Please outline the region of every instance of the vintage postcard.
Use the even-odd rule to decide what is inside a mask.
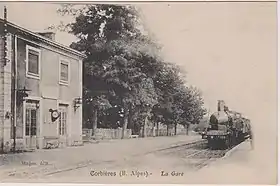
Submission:
[[[57,2],[53,1],[29,2],[0,2],[0,5],[0,134],[0,178],[2,183],[77,183],[188,184],[277,184],[277,15],[277,3],[272,1],[154,2],[103,2],[99,1],[83,2]]]

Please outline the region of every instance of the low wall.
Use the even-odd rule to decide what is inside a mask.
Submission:
[[[96,130],[95,135],[96,136],[92,136],[92,129],[83,129],[83,141],[87,141],[93,139],[101,140],[104,139],[121,139],[122,137],[122,128],[114,129],[108,129],[100,128]],[[157,130],[158,129],[148,128],[146,130],[146,137],[150,137],[157,136]],[[167,130],[166,128],[162,128],[158,130],[158,136],[167,136]],[[178,130],[177,128],[177,135],[186,135],[186,129],[183,129],[179,128]],[[125,132],[125,134],[124,138],[130,138],[132,134],[132,133],[131,129],[127,129]],[[169,129],[169,133],[168,136],[176,135],[175,134],[175,132],[174,127],[173,129]],[[142,130],[140,130],[140,132],[139,136],[142,137]]]
[[[149,128],[147,128],[146,131],[146,137],[161,136],[167,136],[167,129],[165,128],[159,129],[158,132],[158,136],[157,133],[157,129]],[[177,129],[177,133],[176,135],[185,135],[186,133],[186,129]],[[168,134],[169,132],[168,136],[170,136],[175,135],[175,129],[169,129]],[[141,129],[140,134],[140,136],[143,136],[143,132]]]
[[[83,140],[89,140],[93,138],[96,139],[121,139],[122,137],[122,128],[114,129],[108,129],[100,128],[96,130],[95,135],[96,136],[92,136],[92,129],[83,129]],[[124,138],[130,138],[130,137],[132,133],[131,129],[126,129],[125,133]]]

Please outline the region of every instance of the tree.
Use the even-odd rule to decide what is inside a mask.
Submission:
[[[162,118],[157,117],[153,117],[153,119],[160,120],[166,125],[167,125],[167,136],[169,133],[170,126],[172,126],[176,125],[177,118],[180,116],[179,112],[183,112],[177,106],[176,108],[176,104],[174,101],[174,96],[177,92],[176,86],[177,87],[183,83],[180,78],[179,75],[179,69],[177,66],[167,63],[163,63],[162,67],[161,68],[158,72],[154,79],[155,79],[155,84],[159,98],[159,102],[153,110],[154,115],[164,116]],[[155,121],[158,125],[159,121]]]
[[[91,118],[90,120],[92,124],[93,133],[91,134],[94,136],[96,132],[98,120],[98,112],[106,110],[112,107],[110,103],[106,98],[105,95],[96,96],[92,96],[93,94],[89,92],[89,89],[85,89],[87,90],[84,90],[84,100],[86,100],[86,102],[84,108],[84,113],[89,114],[87,115]],[[90,113],[87,113],[88,112]]]
[[[117,101],[124,111],[123,128],[123,136],[128,124],[128,120],[129,114],[138,111],[145,112],[148,118],[150,110],[156,102],[157,96],[154,90],[151,72],[145,63],[152,61],[157,50],[154,43],[147,37],[143,35],[138,27],[140,21],[139,16],[136,10],[133,6],[103,5],[92,5],[76,8],[72,6],[64,6],[58,11],[63,15],[71,15],[76,17],[75,22],[60,26],[63,28],[67,28],[68,32],[77,36],[79,41],[71,44],[72,48],[83,52],[88,56],[84,63],[84,84],[90,95],[90,100],[99,103],[95,100],[102,100],[102,102],[107,102],[108,98],[106,91],[114,92],[115,96],[110,102]],[[96,111],[101,109],[100,104],[96,104],[90,108],[94,110],[94,115],[97,115]],[[92,123],[96,123],[96,119],[93,119]],[[91,111],[88,117],[91,117]]]
[[[186,98],[183,103],[183,104],[185,111],[183,115],[182,116],[184,119],[182,123],[186,126],[187,132],[188,134],[188,129],[190,124],[198,124],[203,117],[207,112],[207,111],[203,106],[204,103],[202,98],[201,93],[197,88],[191,86],[187,88],[187,93],[188,91]]]
[[[167,130],[174,126],[175,136],[177,132],[177,125],[180,124],[185,125],[187,130],[190,123],[197,123],[202,118],[205,113],[205,109],[203,109],[203,101],[200,91],[194,87],[190,87],[186,86],[185,77],[181,76],[182,72],[178,66],[166,63],[164,67],[161,71],[159,71],[156,77],[156,83],[155,83],[159,97],[159,104],[156,105],[153,110],[154,115],[153,120],[157,123],[160,121],[167,125]],[[161,118],[156,116],[164,116]]]
[[[147,75],[138,68],[136,64],[140,64],[143,60],[141,56],[139,56],[139,48],[134,48],[138,46],[133,44],[135,43],[130,44],[129,41],[119,40],[114,40],[109,47],[114,55],[110,55],[113,57],[103,62],[106,66],[107,70],[103,77],[110,86],[119,97],[122,103],[124,110],[124,115],[123,136],[126,129],[128,125],[128,118],[131,111],[139,106],[143,107],[146,113],[149,113],[150,108],[157,102],[157,96],[154,90],[153,82],[151,78],[147,77]]]
[[[102,109],[102,103],[108,104],[108,91],[115,93],[113,88],[112,90],[112,81],[108,83],[109,77],[108,68],[106,67],[106,63],[111,60],[115,59],[114,54],[115,49],[112,41],[124,38],[132,38],[139,34],[140,32],[136,25],[138,20],[137,12],[133,6],[101,5],[76,6],[66,5],[59,9],[58,12],[63,16],[67,15],[74,16],[76,20],[72,23],[64,24],[63,23],[56,28],[67,31],[77,37],[79,41],[71,43],[70,47],[85,53],[88,57],[84,62],[84,76],[83,80],[84,88],[84,97],[86,97],[85,105],[89,105],[87,108],[91,109],[84,115],[87,121],[89,121],[92,113],[90,110],[93,110],[95,117],[91,120],[96,127],[97,115],[97,111]],[[114,88],[117,87],[115,82]],[[106,81],[104,78],[106,75]]]
[[[84,118],[87,123],[93,123],[89,126],[96,128],[98,122],[97,117],[103,120],[99,122],[122,122],[123,132],[122,138],[127,127],[133,128],[135,133],[136,128],[143,127],[144,131],[149,119],[158,125],[160,121],[169,128],[175,126],[175,134],[178,122],[184,124],[188,121],[194,123],[198,121],[203,111],[202,107],[203,103],[202,99],[195,89],[189,88],[185,85],[185,81],[180,68],[164,61],[161,56],[160,51],[161,47],[151,39],[150,35],[146,35],[141,32],[141,20],[135,6],[100,4],[97,5],[88,5],[77,7],[67,5],[58,10],[61,15],[69,15],[75,17],[75,21],[67,24],[62,23],[57,27],[77,36],[78,41],[71,44],[71,47],[86,54],[87,58],[84,61],[84,74],[83,79],[84,91]]]

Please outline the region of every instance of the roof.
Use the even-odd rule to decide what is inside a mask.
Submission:
[[[43,42],[57,48],[61,49],[65,51],[73,54],[82,58],[86,58],[86,55],[81,52],[78,51],[71,48],[67,46],[52,40],[41,35],[37,33],[31,31],[25,28],[19,26],[13,23],[9,22],[7,22],[7,25],[17,30],[30,35]],[[4,23],[4,21],[1,17],[0,19],[0,23]]]

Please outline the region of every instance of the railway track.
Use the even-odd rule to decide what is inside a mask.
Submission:
[[[230,149],[220,150],[213,150],[208,148],[207,145],[207,141],[200,141],[202,142],[195,143],[191,145],[181,146],[179,147],[166,149],[156,153],[160,156],[168,157],[179,158],[183,161],[184,166],[192,169],[193,170],[198,170],[204,167],[209,164],[209,163],[217,160],[218,159],[222,158]]]
[[[217,160],[218,159],[222,158],[226,153],[229,150],[216,150],[204,149],[206,150],[201,150],[192,154],[187,157],[187,159],[192,161],[193,167],[196,170],[198,170],[206,166],[210,163]]]

